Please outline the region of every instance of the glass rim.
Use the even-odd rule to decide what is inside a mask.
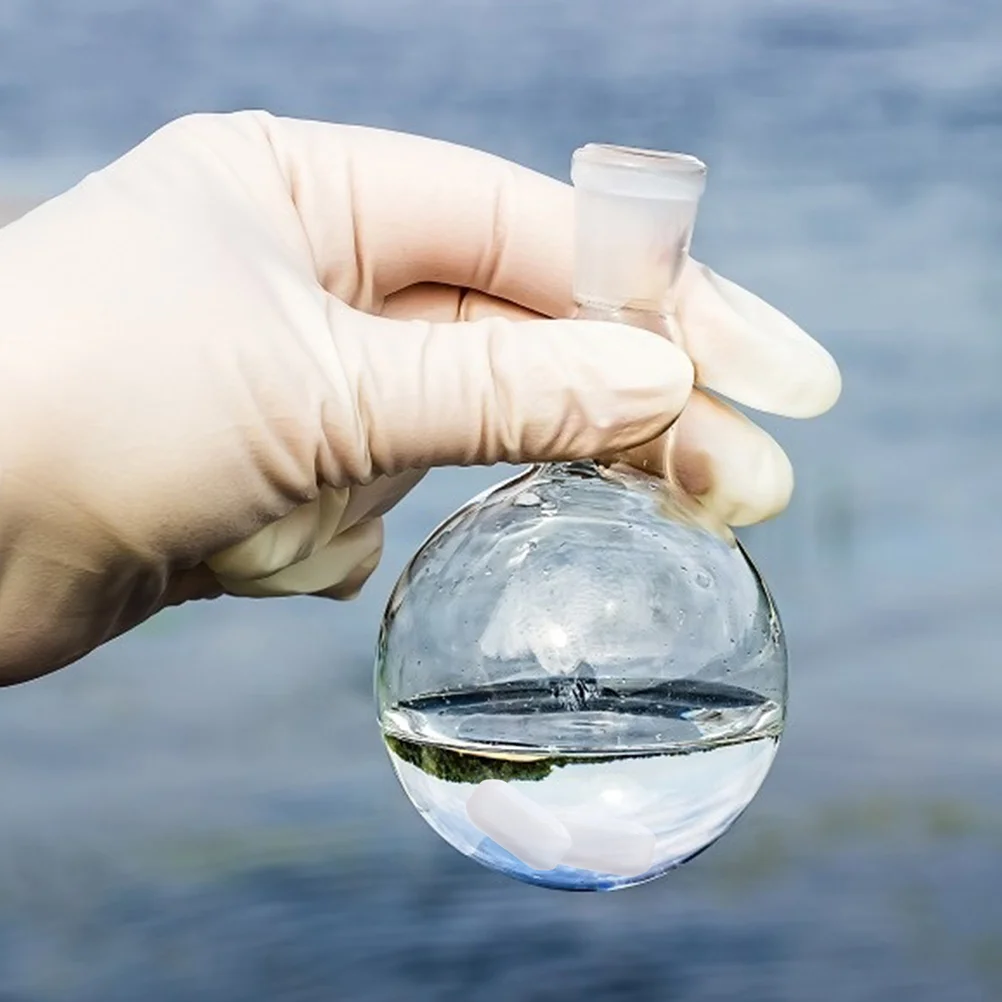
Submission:
[[[683,175],[702,178],[707,172],[706,164],[698,158],[689,154],[602,143],[589,143],[574,151],[572,162],[598,167],[626,169],[651,173]]]

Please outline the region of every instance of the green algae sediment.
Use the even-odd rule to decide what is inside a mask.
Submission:
[[[399,759],[434,777],[448,782],[476,784],[489,779],[524,781],[536,781],[544,779],[555,769],[586,762],[590,764],[636,759],[699,753],[713,750],[713,747],[681,749],[667,747],[663,749],[599,754],[559,754],[519,757],[518,752],[475,753],[405,739],[384,732],[383,737],[390,752]]]
[[[384,733],[385,744],[396,757],[430,775],[448,782],[476,784],[489,779],[531,781],[538,781],[549,775],[554,769],[568,764],[573,760],[566,756],[550,756],[535,758],[511,758],[469,753],[443,747],[411,741]]]

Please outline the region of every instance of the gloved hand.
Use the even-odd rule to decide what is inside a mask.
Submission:
[[[653,440],[679,416],[667,461],[690,490],[734,525],[768,517],[785,506],[793,484],[789,464],[776,443],[743,417],[690,385],[696,382],[758,409],[805,417],[828,409],[839,392],[839,374],[829,355],[783,315],[695,263],[684,278],[680,315],[688,354],[647,332],[613,324],[564,320],[571,313],[572,199],[570,187],[483,153],[410,136],[244,113],[179,119],[74,188],[0,231],[0,681],[15,682],[64,666],[169,604],[226,592],[249,595],[308,593],[345,598],[356,592],[378,562],[382,540],[381,515],[433,465],[586,458]]]

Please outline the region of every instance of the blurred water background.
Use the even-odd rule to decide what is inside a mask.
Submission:
[[[439,841],[403,799],[380,747],[371,704],[371,653],[382,603],[405,560],[440,517],[506,470],[437,472],[390,519],[385,562],[361,598],[349,607],[308,600],[218,603],[168,613],[60,675],[0,694],[0,1002],[519,1000],[818,1002],[909,998],[913,1002],[1002,1000],[1002,449],[1002,4],[942,0],[628,0],[509,0],[0,0],[0,202],[51,195],[184,111],[248,108],[417,131],[486,148],[565,178],[572,148],[593,140],[693,151],[712,166],[693,253],[782,307],[831,348],[844,368],[845,395],[834,413],[812,423],[766,421],[794,457],[800,484],[788,514],[744,536],[773,586],[790,635],[793,674],[790,726],[775,769],[749,812],[722,842],[674,876],[620,895],[570,896],[520,886],[476,867]]]

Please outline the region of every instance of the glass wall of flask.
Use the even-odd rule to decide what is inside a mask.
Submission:
[[[647,475],[624,458],[611,463],[579,462],[537,466],[470,501],[437,529],[407,566],[390,597],[380,632],[376,676],[379,721],[390,758],[407,796],[431,827],[458,850],[483,865],[530,883],[568,890],[611,890],[652,880],[694,857],[726,832],[755,796],[776,755],[785,715],[788,658],[778,615],[761,577],[734,535],[668,479]],[[589,145],[574,155],[579,236],[574,291],[586,314],[630,320],[672,336],[671,297],[688,248],[705,169],[692,158]]]

